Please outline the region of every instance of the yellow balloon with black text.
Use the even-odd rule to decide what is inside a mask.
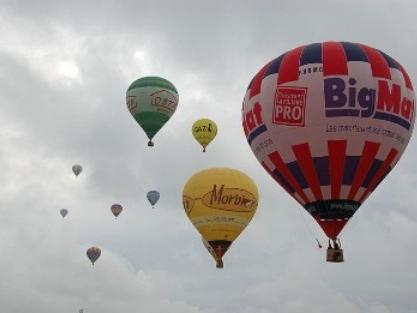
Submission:
[[[192,126],[192,133],[194,137],[200,144],[203,148],[203,152],[207,151],[206,150],[207,145],[216,137],[217,133],[217,126],[215,122],[209,119],[204,118],[202,119],[196,120]]]
[[[186,183],[183,189],[183,203],[186,214],[192,223],[204,239],[213,250],[216,263],[219,268],[223,267],[222,257],[230,247],[232,243],[247,226],[255,214],[258,204],[259,197],[257,187],[251,178],[244,173],[240,171],[228,168],[209,168],[201,171],[193,175]]]

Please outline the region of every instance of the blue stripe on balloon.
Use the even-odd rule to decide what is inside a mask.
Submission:
[[[313,157],[314,166],[321,186],[330,186],[329,160],[328,156],[323,157]],[[346,156],[345,161],[344,172],[342,184],[347,186],[351,186],[353,182],[358,164],[361,156]],[[302,189],[311,188],[305,178],[297,161],[293,161],[285,164]],[[361,187],[367,188],[372,180],[374,178],[383,162],[382,160],[375,159],[372,164],[361,185]],[[293,192],[295,192],[284,178],[276,169],[274,172],[285,185],[289,189]],[[386,175],[390,172],[391,168],[390,168],[383,176],[377,185],[384,179]]]
[[[391,57],[385,53],[379,50],[377,50],[384,58],[388,64],[389,67],[391,68],[395,68],[399,70],[401,70],[401,68],[397,61],[396,61]]]
[[[317,175],[318,178],[321,186],[326,186],[330,185],[329,166],[329,160],[328,156],[324,156],[326,157],[315,157],[314,156],[313,161]]]
[[[255,129],[254,131],[250,133],[247,139],[248,143],[251,144],[253,140],[261,134],[267,131],[266,125],[264,124]]]
[[[372,164],[367,174],[367,175],[362,183],[362,187],[363,187],[367,188],[379,169],[383,162],[377,159],[375,159]]]
[[[322,63],[322,44],[320,43],[315,43],[308,45],[304,48],[300,58],[300,66],[308,64],[317,63]]]
[[[321,187],[322,186],[326,186],[330,185],[329,169],[329,165],[328,156],[322,157],[313,157],[313,161],[314,167]],[[305,178],[301,169],[297,161],[294,161],[286,164],[288,168],[302,189],[310,188],[309,184]]]
[[[286,163],[287,167],[290,171],[293,176],[302,189],[309,188],[309,186],[304,176],[300,167],[299,166],[297,161],[292,161],[294,162]]]
[[[360,110],[354,109],[330,109],[326,110],[326,117],[330,117],[349,116],[359,116]]]
[[[272,61],[265,73],[264,76],[265,77],[270,76],[268,75],[276,74],[280,71],[279,70],[282,60],[286,53],[284,53]]]
[[[408,130],[409,130],[410,126],[410,123],[407,121],[397,116],[390,114],[377,111],[374,116],[375,119],[378,119],[392,122],[401,126]]]
[[[292,187],[280,172],[276,169],[271,172],[275,177],[274,176],[275,180],[276,180],[283,185],[286,190],[292,194],[296,192],[295,191]]]
[[[346,156],[345,160],[344,173],[342,183],[344,185],[348,185],[348,186],[352,185],[352,184],[360,158],[360,156]]]
[[[348,62],[353,61],[359,61],[368,62],[368,59],[365,53],[362,48],[358,45],[353,43],[347,42],[341,42],[342,45],[344,49],[346,56]]]

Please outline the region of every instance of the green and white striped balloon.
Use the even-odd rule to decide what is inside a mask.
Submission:
[[[152,76],[136,79],[128,88],[126,94],[126,102],[129,110],[132,115],[145,132],[149,139],[148,146],[153,146],[152,139],[155,135],[164,125],[174,113],[177,107],[179,97],[176,87],[170,82],[163,78]]]

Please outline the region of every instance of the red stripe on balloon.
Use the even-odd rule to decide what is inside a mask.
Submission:
[[[304,201],[300,198],[296,196],[295,191],[290,189],[288,186],[288,183],[286,183],[278,176],[272,171],[268,168],[266,164],[262,161],[261,163],[264,168],[275,181],[285,190],[286,190],[289,195],[290,195],[298,202],[303,206],[306,204],[306,201]]]
[[[407,89],[408,87],[411,90],[413,90],[413,88],[410,78],[408,74],[403,67],[399,64],[398,64],[402,73]]]
[[[317,222],[323,230],[327,236],[331,239],[336,240],[339,234],[348,221],[350,219],[332,220],[327,220],[321,219],[318,217],[316,218],[315,218]]]
[[[287,181],[291,186],[300,196],[305,203],[310,202],[298,183],[289,170],[286,165],[277,151],[274,152],[270,154],[269,153],[269,158],[274,165],[281,174]]]
[[[379,51],[368,46],[362,44],[358,44],[364,51],[367,56],[369,62],[371,66],[372,74],[375,77],[379,77],[389,79],[391,79],[391,75],[390,71],[389,66],[386,60],[381,54]]]
[[[347,57],[343,47],[341,43],[337,42],[325,42],[322,44],[323,74],[324,76],[335,75],[348,75]]]
[[[378,183],[389,169],[392,164],[393,160],[394,160],[398,153],[398,150],[392,148],[389,153],[388,155],[378,170],[365,191],[359,200],[362,203],[365,199],[375,188]]]
[[[320,184],[315,168],[308,142],[303,144],[297,145],[292,146],[292,149],[305,178],[307,182],[315,197],[316,201],[323,200],[323,196],[320,188]]]
[[[280,67],[278,75],[278,85],[288,82],[298,80],[299,76],[299,69],[300,59],[304,46],[302,46],[288,52],[283,58]]]
[[[329,171],[331,190],[331,199],[340,199],[341,185],[342,185],[344,170],[347,142],[346,140],[328,140],[329,165]]]
[[[257,73],[253,79],[252,85],[251,86],[249,95],[249,99],[256,95],[260,93],[261,89],[262,80],[263,80],[265,73],[271,62],[269,62]]]
[[[294,197],[293,195],[293,191],[288,188],[287,187],[283,181],[268,168],[265,162],[262,161],[261,164],[263,167],[274,180],[285,190],[292,196]]]
[[[349,200],[353,200],[357,192],[368,172],[370,168],[378,150],[381,145],[378,143],[366,141],[359,162],[349,193],[348,198]]]

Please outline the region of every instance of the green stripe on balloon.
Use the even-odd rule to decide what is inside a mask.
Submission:
[[[154,136],[162,127],[168,120],[170,118],[166,115],[158,112],[142,112],[135,115],[135,119],[140,125],[143,129],[147,135],[149,139],[152,139]]]
[[[131,89],[143,87],[158,87],[167,89],[178,94],[178,92],[174,85],[168,81],[159,77],[149,76],[150,77],[146,77],[140,78],[135,81],[128,87],[127,91],[130,91]]]

